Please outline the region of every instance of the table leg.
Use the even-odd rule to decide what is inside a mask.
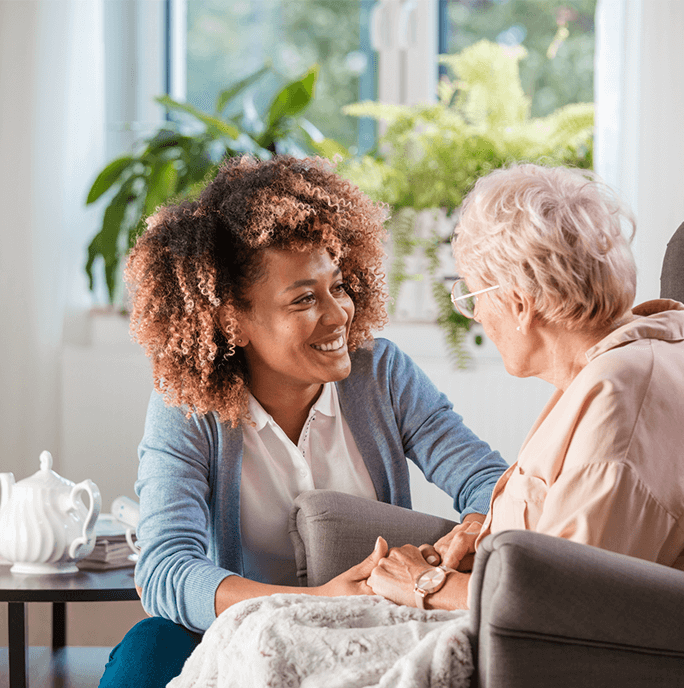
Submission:
[[[52,649],[55,650],[65,647],[66,643],[66,603],[62,602],[54,602],[52,608]]]
[[[27,660],[26,637],[26,615],[25,604],[21,602],[8,602],[8,634],[9,646],[8,650],[9,660],[10,688],[27,688]]]

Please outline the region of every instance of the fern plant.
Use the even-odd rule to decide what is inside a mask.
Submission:
[[[374,118],[387,126],[374,152],[363,157],[342,159],[337,169],[376,201],[388,203],[392,210],[388,226],[392,240],[393,261],[389,272],[390,294],[396,298],[403,283],[413,277],[406,273],[406,258],[421,250],[428,259],[427,276],[438,311],[437,322],[445,332],[448,348],[457,366],[466,367],[469,362],[464,336],[473,323],[453,310],[448,291],[439,274],[439,247],[450,240],[451,236],[436,234],[427,239],[416,237],[416,220],[421,210],[443,209],[455,224],[457,210],[476,179],[494,169],[518,161],[569,165],[582,168],[592,168],[594,106],[590,103],[568,105],[543,118],[531,118],[529,98],[525,95],[520,81],[519,64],[526,54],[522,47],[512,50],[482,39],[459,54],[441,57],[451,76],[440,80],[437,103],[407,106],[365,102],[348,106],[343,110],[349,115]]]

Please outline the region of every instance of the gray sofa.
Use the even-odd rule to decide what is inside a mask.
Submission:
[[[486,538],[477,552],[471,582],[471,639],[476,665],[472,688],[649,688],[653,687],[684,688],[684,572],[583,545],[527,531],[506,531]],[[454,526],[451,521],[334,492],[314,491],[298,496],[290,521],[290,532],[295,548],[299,575],[303,585],[320,585],[366,557],[372,550],[377,535],[383,535],[391,546],[434,542]],[[667,245],[661,278],[661,297],[684,301],[684,222]]]
[[[684,687],[684,572],[572,542],[527,531],[506,531],[486,538],[477,553],[471,583],[471,637],[476,667],[472,682],[473,688],[619,688]],[[377,534],[382,534],[392,546],[433,542],[451,529],[452,521],[331,491],[315,490],[298,496],[289,524],[302,585],[320,585],[360,561],[372,551]]]

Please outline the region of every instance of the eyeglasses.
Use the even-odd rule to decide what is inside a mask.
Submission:
[[[461,314],[470,319],[474,318],[474,314],[476,305],[476,296],[498,289],[501,285],[497,285],[473,292],[469,291],[464,279],[459,279],[454,284],[451,291],[451,300],[454,306]]]

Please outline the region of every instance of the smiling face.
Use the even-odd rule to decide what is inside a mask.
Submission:
[[[346,290],[340,270],[326,250],[295,251],[266,248],[262,266],[265,275],[249,289],[247,296],[251,303],[250,311],[239,316],[240,339],[247,361],[250,378],[249,388],[257,399],[280,393],[316,394],[323,383],[347,378],[352,368],[348,350],[348,336],[354,314],[354,305]]]

